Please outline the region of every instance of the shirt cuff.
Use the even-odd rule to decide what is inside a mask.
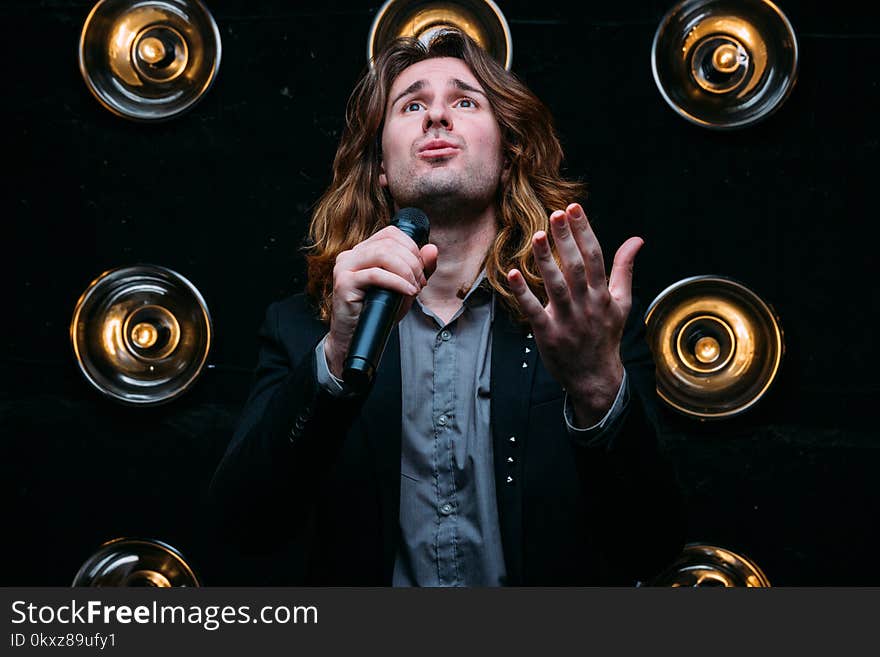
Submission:
[[[596,424],[587,428],[579,428],[574,425],[574,417],[568,394],[566,391],[564,405],[564,416],[569,435],[576,438],[580,441],[591,440],[601,435],[605,428],[611,424],[623,411],[629,398],[626,369],[625,368],[621,383],[616,397],[611,407],[603,418]]]
[[[325,336],[317,345],[315,351],[317,380],[319,385],[333,396],[338,397],[346,396],[347,392],[343,384],[342,380],[337,378],[330,372],[326,357],[324,350],[324,344],[327,338],[326,334]]]

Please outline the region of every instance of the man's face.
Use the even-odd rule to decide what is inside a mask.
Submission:
[[[457,208],[482,209],[493,203],[503,171],[502,143],[500,130],[487,96],[465,62],[456,58],[433,58],[414,64],[403,71],[392,84],[382,135],[381,185],[388,188],[397,207],[411,206],[453,211]]]

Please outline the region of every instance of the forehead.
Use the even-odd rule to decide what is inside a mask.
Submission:
[[[420,61],[404,69],[397,77],[392,84],[389,95],[391,100],[411,85],[422,80],[426,86],[432,87],[449,85],[450,80],[460,80],[477,89],[482,90],[482,87],[465,62],[461,59],[448,57],[441,57]]]

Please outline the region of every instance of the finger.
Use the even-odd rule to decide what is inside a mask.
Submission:
[[[588,288],[585,263],[579,247],[574,238],[566,211],[555,211],[550,216],[549,222],[562,268],[562,273],[567,284],[572,300],[576,303],[583,299],[587,292]]]
[[[521,310],[532,327],[540,331],[548,320],[546,313],[541,303],[529,288],[521,272],[516,269],[512,269],[507,273],[507,278],[515,298]]]
[[[382,229],[366,240],[362,244],[367,242],[374,243],[383,243],[383,240],[389,240],[401,245],[421,261],[421,269],[424,270],[425,266],[421,255],[421,251],[416,243],[411,237],[395,226],[387,226]]]
[[[424,267],[420,255],[415,255],[398,244],[384,241],[367,245],[353,252],[349,265],[352,270],[361,269],[379,265],[404,277],[419,285],[425,285],[427,281],[423,273]]]
[[[618,303],[628,311],[631,306],[632,292],[632,283],[635,257],[644,244],[644,240],[639,237],[630,237],[616,252],[609,283],[609,293]]]
[[[361,294],[356,298],[348,298],[349,302],[362,300],[367,290],[372,287],[379,287],[406,295],[416,295],[419,291],[417,287],[399,275],[378,267],[374,267],[355,271],[350,273],[355,288]]]
[[[591,288],[603,287],[607,284],[604,257],[600,245],[580,204],[572,203],[566,209],[566,214],[572,229],[572,233],[582,255],[586,269],[586,276],[588,284]]]
[[[552,255],[547,234],[542,230],[534,234],[532,239],[533,253],[542,276],[549,300],[553,307],[565,312],[571,309],[571,299],[567,284]]]
[[[398,275],[419,287],[427,283],[424,277],[423,270],[420,259],[415,257],[410,253],[399,248],[390,251],[374,250],[369,256],[358,260],[355,269],[365,269],[374,266],[378,266]]]
[[[396,226],[386,226],[354,247],[356,249],[362,245],[371,244],[385,240],[391,240],[398,243],[417,256],[419,251],[418,247],[413,239],[407,235]]]

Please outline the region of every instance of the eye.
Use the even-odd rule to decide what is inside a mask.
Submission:
[[[470,98],[463,98],[456,102],[457,106],[465,108],[476,108],[477,106],[476,102]]]
[[[411,112],[418,111],[422,107],[421,103],[414,101],[406,103],[403,107],[403,112]]]

